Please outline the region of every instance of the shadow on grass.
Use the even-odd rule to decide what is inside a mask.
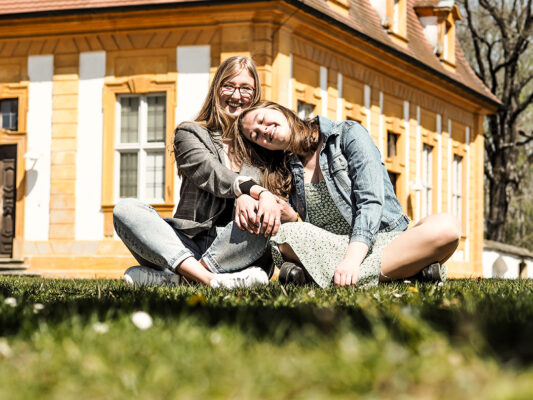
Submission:
[[[17,298],[17,307],[3,305],[0,315],[0,336],[13,335],[29,336],[44,321],[50,326],[72,318],[87,324],[97,315],[99,320],[112,320],[135,311],[143,310],[162,320],[193,318],[201,324],[212,326],[224,324],[236,327],[253,340],[267,340],[277,343],[287,340],[298,340],[310,332],[331,336],[346,328],[360,335],[377,335],[382,327],[388,332],[388,336],[416,351],[419,344],[433,334],[442,335],[455,346],[472,346],[483,355],[494,356],[501,361],[525,365],[533,363],[533,283],[529,281],[454,281],[441,288],[434,285],[417,285],[416,290],[405,284],[386,285],[366,291],[359,291],[343,288],[325,290],[308,288],[287,288],[287,295],[277,283],[264,288],[231,292],[215,291],[205,287],[153,288],[131,288],[118,281],[69,281],[11,278],[1,278],[0,283],[0,296]],[[42,303],[45,307],[35,315],[34,303]]]

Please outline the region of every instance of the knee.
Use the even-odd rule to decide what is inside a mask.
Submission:
[[[461,223],[457,218],[450,214],[444,213],[435,216],[435,220],[433,224],[433,229],[434,239],[436,243],[439,247],[446,247],[454,244],[458,245],[461,235]]]
[[[128,217],[132,215],[139,206],[141,204],[142,204],[139,200],[131,198],[126,198],[120,200],[113,209],[113,222],[121,221],[125,221]]]

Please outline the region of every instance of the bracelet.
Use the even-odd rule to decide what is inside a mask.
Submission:
[[[258,194],[258,201],[260,198],[261,194],[265,192],[270,192],[266,189],[261,190]]]

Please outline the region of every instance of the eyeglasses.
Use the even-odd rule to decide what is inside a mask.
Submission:
[[[251,98],[255,90],[254,88],[247,86],[237,86],[230,83],[224,83],[221,87],[221,92],[225,95],[232,96],[236,90],[238,90],[241,97],[245,99]]]

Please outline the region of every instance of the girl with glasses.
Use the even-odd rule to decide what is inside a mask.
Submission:
[[[180,200],[173,218],[161,218],[153,208],[136,199],[123,199],[115,206],[113,214],[116,232],[141,265],[129,268],[124,275],[128,283],[142,285],[177,284],[180,280],[180,276],[213,287],[234,288],[268,284],[269,277],[262,268],[249,266],[263,263],[266,270],[271,266],[270,251],[261,259],[267,247],[267,237],[278,230],[281,212],[276,197],[257,184],[260,180],[259,170],[235,157],[232,138],[228,132],[232,123],[241,112],[259,101],[261,96],[260,83],[255,65],[248,57],[236,56],[224,61],[217,70],[202,108],[195,121],[182,123],[175,129],[174,150],[178,171],[181,177]],[[232,222],[234,214],[238,221],[237,225]]]

